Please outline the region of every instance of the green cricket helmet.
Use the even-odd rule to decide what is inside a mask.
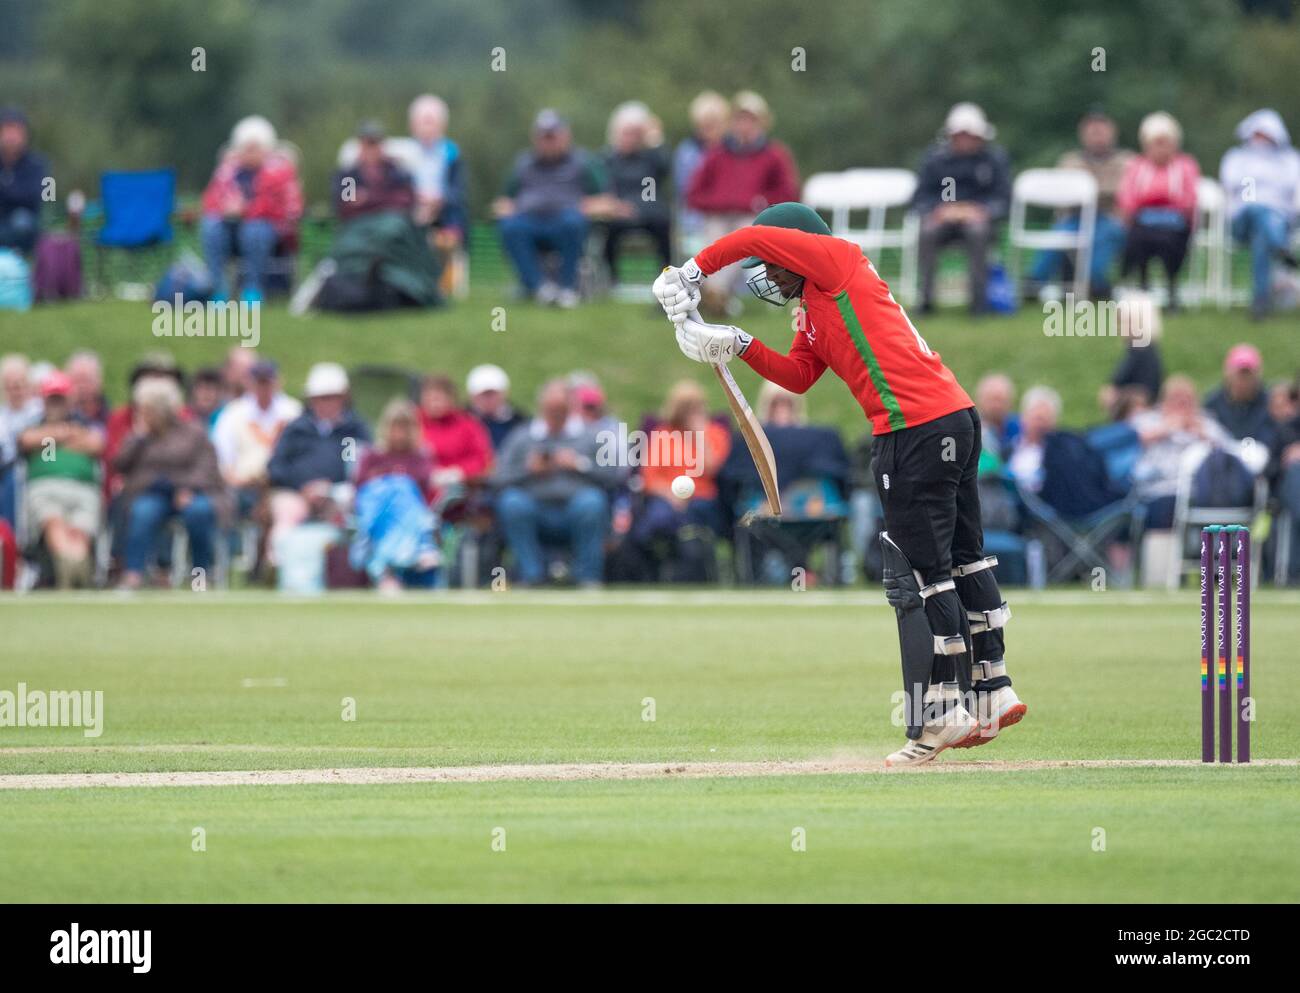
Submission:
[[[767,207],[755,217],[753,224],[779,227],[801,231],[812,234],[831,235],[829,227],[816,211],[801,202],[785,202]],[[802,292],[802,279],[798,288],[788,296],[763,272],[753,274],[747,280],[747,285],[758,298],[780,307]],[[763,260],[754,255],[743,260],[740,264],[742,268],[755,268],[765,264]]]

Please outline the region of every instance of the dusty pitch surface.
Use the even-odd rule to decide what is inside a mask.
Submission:
[[[1082,760],[934,763],[908,770],[887,770],[880,760],[832,759],[764,762],[498,765],[409,768],[375,767],[288,770],[127,773],[18,774],[0,776],[0,789],[74,789],[100,787],[188,787],[207,786],[362,785],[419,783],[473,783],[511,781],[621,780],[667,778],[698,778],[841,774],[990,773],[1054,769],[1195,767],[1203,764],[1196,760]],[[1240,768],[1271,766],[1300,766],[1300,759],[1260,760]]]

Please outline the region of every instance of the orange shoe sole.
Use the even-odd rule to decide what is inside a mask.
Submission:
[[[1022,702],[1013,706],[1001,716],[998,728],[999,732],[1019,722],[1025,715],[1027,711],[1027,705]],[[996,735],[985,735],[981,727],[950,748],[972,748],[988,743],[995,739]]]

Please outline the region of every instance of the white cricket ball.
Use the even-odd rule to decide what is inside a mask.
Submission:
[[[688,499],[693,495],[695,488],[695,484],[693,479],[685,474],[675,477],[671,484],[671,489],[674,495],[680,499]]]

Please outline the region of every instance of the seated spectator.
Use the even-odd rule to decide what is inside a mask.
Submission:
[[[132,393],[137,417],[113,464],[122,479],[122,495],[126,508],[125,570],[121,581],[125,589],[139,588],[158,548],[160,534],[167,520],[178,517],[187,531],[193,568],[206,571],[212,567],[215,534],[219,513],[224,504],[224,490],[213,448],[202,426],[181,417],[183,402],[179,387],[172,379],[157,376],[139,379]]]
[[[766,101],[753,91],[743,91],[735,95],[727,134],[707,152],[692,176],[686,194],[687,206],[702,216],[701,235],[706,243],[752,222],[756,214],[769,205],[798,200],[800,181],[793,157],[785,145],[768,136],[773,120]],[[743,274],[737,262],[713,274],[702,286],[703,293],[702,310],[716,314],[734,310],[733,299]]]
[[[267,545],[273,557],[279,535],[313,516],[320,516],[351,502],[351,484],[361,447],[371,439],[369,428],[349,407],[349,380],[344,369],[335,363],[323,362],[310,367],[305,387],[307,409],[283,428],[267,464],[267,480],[273,488],[270,505],[272,523]]]
[[[26,457],[26,502],[28,519],[40,535],[53,563],[55,584],[62,589],[92,585],[92,544],[100,528],[101,512],[99,461],[104,442],[101,428],[84,420],[74,411],[71,400],[73,385],[67,374],[57,370],[48,375],[40,387],[45,409],[40,423],[24,430],[18,438],[19,449]]]
[[[1150,261],[1154,258],[1161,262],[1167,275],[1170,310],[1177,310],[1177,280],[1185,260],[1190,237],[1194,229],[1199,168],[1193,157],[1180,151],[1182,131],[1177,121],[1166,112],[1149,114],[1142,122],[1139,131],[1141,154],[1131,159],[1125,169],[1115,201],[1127,227],[1122,269],[1124,277],[1137,271],[1143,291],[1149,288],[1148,271]]]
[[[108,401],[103,393],[103,381],[102,364],[96,352],[88,350],[79,350],[69,357],[64,370],[72,384],[72,392],[70,396],[73,412],[87,423],[103,428],[106,424],[109,413]]]
[[[334,173],[335,210],[341,220],[348,221],[367,215],[382,213],[408,214],[415,203],[414,180],[398,161],[387,154],[384,146],[385,130],[377,121],[364,121],[355,133],[358,143],[356,161]]]
[[[648,235],[654,243],[661,268],[671,265],[673,260],[667,188],[669,177],[669,159],[663,146],[650,144],[654,118],[644,103],[632,101],[617,106],[610,120],[608,130],[608,146],[604,153],[604,166],[610,182],[609,217],[604,221],[605,233],[604,257],[613,283],[618,283],[618,260],[623,240],[628,234],[639,231]],[[654,185],[647,187],[647,179]]]
[[[487,428],[493,451],[499,451],[504,441],[516,428],[530,420],[527,414],[514,407],[509,400],[510,382],[508,375],[498,365],[484,364],[473,368],[467,376],[466,387],[470,412]]]
[[[981,378],[976,385],[974,401],[982,425],[982,449],[994,453],[999,463],[1007,457],[1020,432],[1020,423],[1015,411],[1015,387],[1010,377],[1003,373],[991,373]]]
[[[222,370],[215,367],[205,367],[196,371],[191,378],[189,389],[189,407],[197,422],[210,432],[215,424],[225,404],[224,381]]]
[[[251,371],[258,360],[258,355],[255,349],[237,345],[229,350],[222,366],[223,392],[227,400],[235,399],[246,395],[252,384]]]
[[[401,143],[413,166],[415,201],[413,219],[417,225],[431,229],[434,248],[444,252],[449,251],[464,243],[468,227],[468,215],[464,162],[458,144],[446,136],[449,115],[446,103],[437,96],[426,94],[418,97],[411,103],[408,114],[410,137]]]
[[[40,231],[40,216],[44,187],[50,176],[50,168],[44,157],[29,148],[29,122],[21,110],[14,108],[0,109],[0,248],[8,248],[27,255],[33,251]]]
[[[1028,389],[1022,398],[1020,421],[1021,428],[1006,464],[1008,471],[1020,489],[1036,494],[1042,489],[1044,478],[1044,459],[1048,438],[1057,430],[1062,408],[1060,395],[1049,387],[1040,385]]]
[[[495,478],[499,488],[496,505],[497,517],[516,562],[519,583],[532,586],[544,581],[546,565],[542,545],[547,542],[567,544],[573,553],[573,577],[580,586],[597,586],[603,578],[604,545],[609,529],[609,489],[623,478],[624,468],[599,464],[600,441],[596,433],[570,419],[570,388],[560,379],[545,384],[538,396],[538,415],[531,422],[516,429],[506,440],[499,453]]]
[[[555,111],[547,108],[538,114],[532,127],[532,148],[520,154],[513,166],[503,195],[493,203],[503,245],[517,272],[525,294],[541,303],[572,307],[579,303],[578,272],[587,233],[588,213],[605,208],[606,179],[598,161],[582,149],[574,147],[569,123]],[[541,257],[543,249],[556,251],[560,259],[556,280],[544,277]]]
[[[942,138],[929,149],[922,161],[912,207],[920,216],[918,262],[921,278],[921,307],[923,314],[934,311],[934,288],[939,252],[948,243],[959,242],[964,246],[968,259],[971,314],[980,314],[987,310],[987,255],[999,223],[1009,211],[1011,183],[1009,159],[1005,150],[991,142],[997,133],[977,104],[960,102],[951,109],[945,121]]]
[[[567,375],[566,381],[570,389],[571,403],[571,418],[580,422],[593,431],[611,431],[617,434],[620,422],[609,412],[605,394],[598,378],[595,374],[584,370],[578,370]]]
[[[112,500],[120,493],[122,485],[121,475],[114,468],[117,456],[139,419],[134,400],[136,388],[145,379],[167,379],[181,389],[184,383],[182,374],[172,357],[165,353],[151,353],[141,358],[130,373],[128,384],[131,398],[128,402],[111,411],[105,426],[105,489],[107,497]],[[125,529],[125,522],[115,520],[115,542]],[[179,415],[188,421],[194,415],[184,407]]]
[[[1057,168],[1085,170],[1092,175],[1098,186],[1098,199],[1090,261],[1090,288],[1093,298],[1105,298],[1111,295],[1110,272],[1125,243],[1125,228],[1116,208],[1116,196],[1123,174],[1134,153],[1117,147],[1117,128],[1113,119],[1101,110],[1090,110],[1080,121],[1078,131],[1080,147],[1061,156],[1057,163]],[[1030,275],[1031,282],[1041,285],[1059,277],[1067,259],[1065,253],[1058,251],[1043,251],[1036,256]],[[1078,231],[1079,215],[1076,211],[1055,223],[1054,229],[1060,231]]]
[[[1262,376],[1262,359],[1257,347],[1243,343],[1232,347],[1225,356],[1222,384],[1205,398],[1204,410],[1235,439],[1242,440],[1249,438],[1267,446],[1272,444],[1274,427],[1269,414],[1268,400]]]
[[[252,388],[242,396],[232,400],[222,409],[212,429],[212,439],[224,481],[234,490],[240,517],[248,515],[259,501],[267,480],[267,466],[275,445],[286,425],[302,413],[302,404],[282,392],[277,364],[268,360],[260,360],[251,369]]]
[[[12,526],[16,519],[14,465],[18,456],[18,438],[25,429],[41,420],[43,407],[41,399],[32,389],[30,364],[25,356],[14,353],[0,357],[0,518]]]
[[[1149,407],[1159,393],[1164,376],[1163,365],[1157,343],[1162,329],[1160,310],[1148,294],[1133,294],[1116,302],[1115,311],[1118,332],[1125,342],[1125,351],[1110,380],[1098,393],[1098,402],[1103,414],[1113,421],[1125,420],[1139,409]]]
[[[1300,555],[1296,552],[1300,543],[1300,377],[1290,383],[1278,385],[1271,395],[1274,425],[1274,437],[1265,474],[1270,486],[1270,492],[1281,513],[1290,515],[1292,523],[1292,545],[1290,551],[1288,583],[1300,570]]]
[[[1165,381],[1158,407],[1134,416],[1132,423],[1144,449],[1134,469],[1134,479],[1146,509],[1146,526],[1150,529],[1167,529],[1172,526],[1176,493],[1184,454],[1198,443],[1221,447],[1231,444],[1232,438],[1215,420],[1200,409],[1195,386],[1190,377],[1174,374]]]
[[[731,109],[727,100],[715,91],[702,91],[692,100],[689,110],[691,133],[678,145],[673,157],[672,167],[679,248],[679,255],[690,256],[708,243],[704,230],[704,216],[687,204],[687,193],[697,170],[711,150],[721,142],[727,130]]]
[[[1239,124],[1236,132],[1239,144],[1225,153],[1220,166],[1220,178],[1229,202],[1229,215],[1233,238],[1248,247],[1251,255],[1252,293],[1251,314],[1257,319],[1266,316],[1272,308],[1272,268],[1274,260],[1280,258],[1294,268],[1295,260],[1289,249],[1300,181],[1300,154],[1292,147],[1289,134],[1280,116],[1270,108],[1251,113]]]
[[[278,246],[294,245],[303,209],[303,198],[294,158],[278,150],[276,132],[267,119],[254,115],[238,121],[231,134],[230,145],[203,194],[200,236],[206,265],[213,284],[213,294],[219,301],[230,297],[225,268],[232,253],[237,251],[246,268],[240,298],[253,303],[262,300],[267,267]]]
[[[431,495],[435,500],[450,489],[481,481],[488,473],[492,465],[493,451],[488,431],[480,420],[458,406],[455,385],[449,377],[433,375],[425,378],[421,390],[418,417],[424,448],[428,451],[432,466]]]
[[[434,532],[436,520],[428,505],[433,491],[434,465],[422,441],[419,414],[411,401],[395,398],[386,405],[377,428],[375,445],[361,457],[356,478],[356,534],[349,553],[354,568],[363,569],[381,592],[396,592],[405,586],[428,587],[433,584],[439,559]]]
[[[651,428],[645,463],[640,473],[644,503],[632,521],[627,540],[647,559],[656,559],[656,544],[670,544],[674,581],[702,582],[714,575],[713,548],[717,537],[723,533],[725,517],[718,496],[717,476],[731,448],[731,431],[725,423],[709,417],[705,390],[695,381],[683,380],[674,385],[668,393],[659,421]],[[672,481],[683,474],[692,477],[696,488],[688,499],[679,498],[671,490]]]

